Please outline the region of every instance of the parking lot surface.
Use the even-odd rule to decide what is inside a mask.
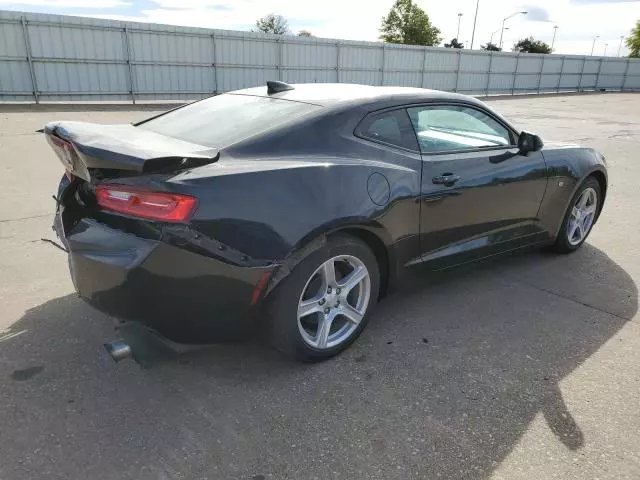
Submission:
[[[242,344],[218,346],[172,358],[151,359],[143,366],[129,360],[115,365],[101,345],[115,338],[112,320],[83,303],[73,292],[65,254],[41,239],[51,239],[52,197],[63,168],[36,130],[51,120],[80,120],[104,123],[130,122],[151,115],[156,107],[0,107],[0,479],[312,479],[515,478],[640,479],[640,333],[637,286],[640,279],[640,94],[596,94],[492,100],[491,105],[520,127],[541,135],[544,139],[574,142],[597,148],[608,158],[610,187],[603,214],[585,246],[568,257],[534,251],[437,274],[414,270],[403,289],[383,300],[361,338],[341,356],[318,365],[295,364],[255,340]]]

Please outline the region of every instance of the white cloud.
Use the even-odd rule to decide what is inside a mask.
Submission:
[[[548,11],[544,8],[540,7],[536,5],[530,5],[526,4],[528,5],[523,5],[523,11],[526,11],[527,21],[532,21],[551,22],[550,16]]]
[[[121,7],[125,7],[131,5],[130,1],[116,0],[0,0],[0,6],[6,5],[19,6],[42,6],[50,8],[80,8],[101,9],[105,9]]]
[[[304,29],[309,30],[316,36],[321,37],[375,41],[379,34],[378,30],[381,18],[389,9],[394,0],[323,0],[320,9],[317,3],[303,0],[272,0],[268,2],[253,0],[153,0],[159,8],[142,10],[140,17],[127,16],[126,20],[225,29],[247,29],[253,26],[258,18],[270,13],[280,14],[286,17],[293,31]],[[121,15],[100,14],[99,18],[126,19]]]
[[[320,37],[373,41],[378,40],[380,21],[393,4],[393,0],[250,0],[151,0],[157,7],[143,10],[139,16],[120,16],[101,13],[98,17],[213,28],[241,30],[249,30],[258,18],[269,13],[281,14],[287,18],[293,30],[305,29]],[[615,2],[600,0],[537,0],[534,6],[530,0],[519,2],[512,0],[480,0],[474,43],[474,49],[487,42],[492,31],[500,29],[504,17],[520,10],[529,10],[529,15],[519,15],[507,20],[504,43],[505,49],[509,49],[518,39],[530,36],[551,43],[554,25],[559,25],[554,49],[557,53],[582,54],[590,52],[594,35],[600,35],[596,45],[596,53],[602,53],[605,43],[609,44],[607,54],[616,55],[621,35],[627,35],[640,15],[640,1]],[[456,35],[458,13],[463,13],[459,40],[470,46],[476,0],[459,0],[446,2],[435,0],[413,0],[428,13],[433,23],[441,29],[443,38],[449,40]],[[60,0],[60,3],[80,3],[80,0]],[[97,0],[97,2],[112,3],[123,0]],[[46,0],[25,0],[42,3]],[[499,32],[494,38],[494,43],[499,37]],[[622,53],[627,52],[623,45]]]

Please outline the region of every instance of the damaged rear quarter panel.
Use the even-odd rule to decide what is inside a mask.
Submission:
[[[329,232],[352,225],[373,230],[387,246],[405,237],[418,234],[418,205],[413,198],[420,174],[413,170],[384,162],[322,157],[298,159],[277,158],[246,160],[227,159],[223,157],[216,163],[178,174],[166,182],[173,190],[197,196],[199,205],[190,223],[191,228],[255,260],[267,260],[280,265],[293,252]],[[392,186],[389,202],[381,206],[373,203],[367,190],[367,179],[375,172],[384,174]]]

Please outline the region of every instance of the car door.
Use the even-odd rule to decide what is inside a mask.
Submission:
[[[516,133],[488,111],[478,106],[469,104],[432,104],[407,108],[408,113],[416,133],[423,161],[421,184],[420,238],[421,259],[442,267],[512,249],[538,240],[543,231],[537,222],[538,211],[546,189],[547,175],[545,162],[541,152],[518,153]]]

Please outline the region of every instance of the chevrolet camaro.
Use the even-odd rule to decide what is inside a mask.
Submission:
[[[48,123],[43,132],[66,171],[58,187],[54,228],[68,254],[71,277],[79,295],[98,309],[123,320],[140,322],[166,339],[183,344],[205,344],[236,338],[259,327],[279,350],[305,362],[326,359],[348,347],[363,331],[379,298],[395,286],[407,267],[417,265],[441,269],[529,246],[548,246],[563,254],[580,248],[599,216],[608,189],[604,156],[592,148],[546,143],[536,135],[520,130],[484,103],[468,96],[425,89],[338,84],[290,84],[269,81],[266,86],[234,91],[185,105],[135,124],[107,125],[67,121]]]

